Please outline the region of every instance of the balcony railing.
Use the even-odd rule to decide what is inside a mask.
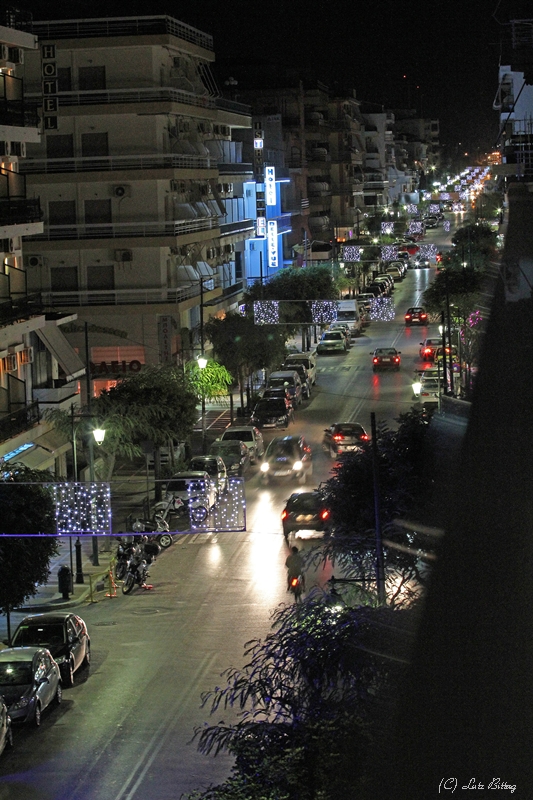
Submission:
[[[39,128],[39,120],[36,108],[32,107],[28,108],[25,104],[17,102],[3,102],[0,97],[0,125]]]
[[[140,305],[177,303],[200,295],[200,282],[179,288],[129,289],[101,290],[84,290],[65,292],[49,292],[43,293],[43,298],[46,303],[54,307],[98,305],[114,306],[123,305]],[[220,279],[219,275],[213,275],[213,282],[214,288],[220,288]]]
[[[16,199],[18,200],[0,198],[0,226],[24,224],[43,221],[43,213],[40,206],[40,202],[39,198]]]
[[[38,401],[24,407],[5,416],[0,417],[0,442],[6,441],[36,425],[40,419],[39,408]]]
[[[20,162],[19,167],[20,172],[32,174],[104,171],[162,169],[205,169],[216,168],[217,162],[215,158],[208,156],[181,154],[149,154],[145,155],[110,156],[40,159],[25,159]]]
[[[6,301],[0,303],[0,328],[10,325],[19,320],[25,319],[43,313],[43,307],[41,295],[36,293],[17,300],[13,299]]]
[[[72,38],[104,37],[140,35],[151,35],[161,33],[167,33],[211,51],[214,49],[212,36],[177,20],[171,16],[136,16],[54,21],[43,21],[33,22],[32,30],[40,39],[49,40]]]
[[[75,240],[91,239],[134,238],[139,237],[144,238],[165,236],[178,237],[186,234],[218,229],[219,221],[217,217],[210,217],[192,220],[183,220],[163,222],[128,223],[89,224],[50,226],[46,227],[43,233],[32,236],[32,241],[41,240],[49,241],[70,239]]]

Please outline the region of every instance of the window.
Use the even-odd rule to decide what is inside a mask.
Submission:
[[[102,90],[106,88],[106,81],[105,66],[92,66],[90,67],[80,67],[78,72],[79,80],[79,91],[98,90]]]
[[[83,133],[81,136],[81,147],[82,157],[109,156],[108,137],[107,131],[102,133]]]
[[[72,134],[53,134],[55,135],[46,134],[46,152],[47,158],[74,158],[74,143]]]
[[[49,225],[76,225],[76,202],[68,200],[70,201],[50,201],[48,205],[48,216]]]
[[[107,224],[112,222],[112,218],[111,199],[104,199],[102,200],[86,200],[84,205],[85,215],[85,224]]]

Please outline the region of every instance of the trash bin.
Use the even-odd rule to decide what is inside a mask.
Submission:
[[[69,599],[70,594],[71,590],[71,571],[69,567],[63,564],[58,571],[58,590],[62,595],[63,599]]]

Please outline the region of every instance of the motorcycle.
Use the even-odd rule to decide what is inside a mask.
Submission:
[[[204,506],[200,497],[191,497],[184,500],[177,496],[168,492],[164,500],[156,503],[154,519],[166,522],[167,518],[170,514],[175,514],[178,518],[189,515],[191,521],[195,524],[199,524],[205,521],[209,514],[208,509]]]
[[[128,562],[135,547],[134,541],[128,541],[119,537],[118,541],[119,543],[117,549],[115,560],[115,576],[117,580],[123,580],[126,575]]]
[[[302,575],[290,577],[289,586],[290,592],[294,595],[295,603],[302,603],[302,596],[304,589],[304,580]]]
[[[152,588],[152,586],[146,584],[146,579],[149,575],[148,568],[155,561],[155,557],[160,549],[156,543],[148,541],[148,537],[143,537],[143,544],[136,543],[127,564],[127,572],[122,587],[123,594],[129,594],[133,589],[136,584],[143,588]]]
[[[168,548],[173,542],[173,538],[169,531],[169,525],[166,519],[161,515],[155,512],[153,520],[146,520],[139,518],[136,519],[132,526],[133,531],[137,533],[145,533],[152,534],[151,538],[155,540],[162,548]]]

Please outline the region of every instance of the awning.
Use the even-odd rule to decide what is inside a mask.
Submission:
[[[31,469],[45,470],[50,469],[55,467],[55,455],[40,447],[36,447],[20,455],[20,457],[13,459],[13,463],[18,462],[23,464]]]
[[[56,325],[48,324],[43,328],[37,329],[36,333],[56,359],[65,373],[67,381],[77,378],[85,374],[85,366],[64,335]]]
[[[55,456],[59,455],[70,450],[72,447],[70,440],[66,438],[64,434],[56,430],[52,430],[34,439],[34,444],[51,454]]]

